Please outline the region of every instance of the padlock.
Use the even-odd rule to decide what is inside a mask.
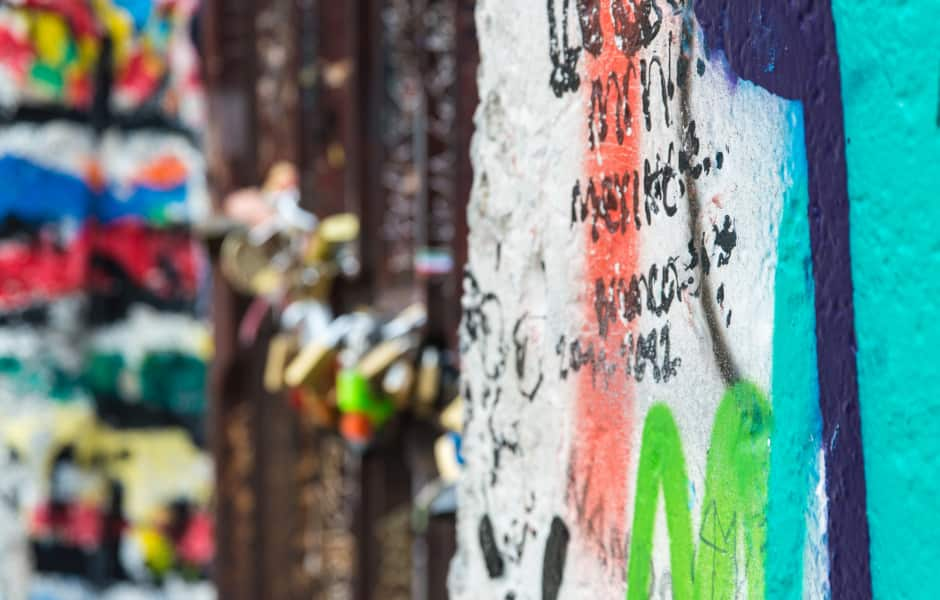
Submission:
[[[446,429],[452,432],[459,432],[462,430],[463,416],[463,397],[457,396],[441,413],[439,420],[440,424]]]
[[[421,303],[417,303],[408,307],[387,323],[382,327],[381,334],[384,339],[390,339],[407,335],[416,331],[423,327],[427,321],[427,311],[425,305]]]
[[[356,369],[342,369],[337,377],[336,388],[337,405],[340,411],[345,414],[360,414],[365,416],[373,427],[377,429],[387,422],[394,415],[394,407],[391,400],[379,393],[375,392],[367,377]]]
[[[275,235],[261,243],[256,243],[251,240],[247,231],[239,229],[228,234],[222,242],[220,257],[221,271],[232,286],[243,293],[261,296],[272,295],[284,287],[286,274],[283,268],[272,263],[273,257],[279,254],[290,241],[284,234]]]
[[[337,350],[335,346],[331,346],[321,341],[317,340],[305,346],[295,358],[289,364],[284,375],[284,382],[291,387],[298,387],[302,385],[310,385],[319,393],[330,387],[328,379],[332,370],[331,366],[336,356]]]
[[[376,342],[378,323],[374,315],[366,310],[357,309],[335,320],[339,322],[341,318],[343,327],[342,336],[343,349],[340,355],[340,362],[343,367],[354,368],[373,347]]]
[[[362,414],[356,413],[345,414],[341,417],[339,429],[342,436],[348,441],[357,445],[364,445],[368,443],[374,434],[374,428],[368,417]]]
[[[310,299],[322,302],[327,302],[335,280],[340,274],[340,267],[331,260],[313,265],[298,265],[291,272],[289,280],[289,293],[291,297],[296,298]]]
[[[351,213],[341,213],[323,219],[308,240],[303,253],[304,263],[310,265],[332,260],[341,246],[352,243],[358,239],[360,232],[360,222],[358,217]]]
[[[291,390],[292,403],[295,408],[317,425],[330,429],[336,425],[337,419],[335,400],[335,389],[330,389],[324,394],[319,393],[307,386],[302,386]]]
[[[289,333],[281,333],[274,336],[270,341],[264,375],[264,384],[265,390],[272,394],[280,392],[283,388],[285,383],[285,371],[290,360],[297,350],[297,340],[296,335]]]
[[[415,370],[413,365],[409,360],[402,359],[393,364],[386,372],[382,380],[382,391],[391,398],[397,410],[402,411],[408,408],[410,402],[414,384],[415,376]]]
[[[284,330],[296,332],[301,344],[308,343],[320,336],[329,328],[333,321],[332,313],[326,303],[314,300],[294,300],[285,306],[280,315],[280,324]]]
[[[380,377],[393,364],[414,348],[415,342],[408,338],[394,338],[381,343],[368,352],[358,363],[357,370],[367,379],[371,381]]]
[[[290,161],[278,161],[269,168],[263,187],[263,191],[267,193],[273,193],[284,190],[298,187],[298,175],[296,167]]]
[[[415,393],[415,410],[418,415],[426,418],[431,415],[439,395],[441,380],[441,355],[439,350],[432,346],[427,346],[421,354]]]
[[[439,437],[435,443],[434,450],[435,460],[439,474],[442,480],[447,483],[454,483],[459,479],[462,465],[463,465],[463,459],[460,453],[461,447],[461,438],[459,434],[451,432]]]

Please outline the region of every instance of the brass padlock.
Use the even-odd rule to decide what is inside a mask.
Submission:
[[[413,365],[409,360],[402,359],[393,364],[386,372],[382,380],[382,388],[385,394],[391,398],[397,410],[405,410],[410,402],[415,378],[415,370]]]
[[[290,333],[281,333],[274,336],[269,343],[267,359],[263,378],[265,390],[273,394],[283,390],[285,382],[285,371],[290,360],[297,350],[297,341],[296,336]]]
[[[358,217],[351,213],[341,213],[323,219],[308,241],[303,255],[304,263],[310,265],[332,260],[335,256],[337,248],[344,244],[353,243],[360,235],[360,222]]]
[[[440,414],[439,422],[444,428],[452,432],[459,432],[462,430],[463,416],[463,400],[461,396],[457,396]]]
[[[436,465],[441,479],[446,483],[455,483],[459,478],[461,469],[460,444],[460,436],[456,435],[452,433],[448,433],[438,438],[434,446],[434,452]]]
[[[441,354],[437,348],[428,345],[421,354],[415,393],[415,410],[419,416],[426,417],[430,416],[438,398],[441,381]]]
[[[336,408],[335,393],[335,389],[330,389],[323,393],[319,393],[307,386],[301,386],[294,391],[298,396],[298,403],[304,415],[311,419],[312,422],[322,427],[331,428],[336,425],[338,418],[338,412]]]
[[[289,242],[284,235],[279,234],[258,245],[251,241],[247,231],[239,229],[228,234],[223,241],[220,256],[220,265],[222,272],[234,288],[243,293],[262,296],[269,296],[284,288],[286,281],[285,267],[274,264],[273,260]]]
[[[407,338],[395,338],[383,342],[365,354],[358,364],[357,369],[367,380],[374,381],[388,369],[394,363],[415,347],[413,341]]]
[[[393,319],[384,325],[381,330],[383,339],[389,339],[406,335],[411,333],[419,329],[425,325],[427,321],[427,311],[425,305],[421,303],[417,303],[408,307],[400,313]]]
[[[298,387],[306,385],[321,393],[329,389],[333,384],[327,379],[332,372],[332,365],[335,359],[337,351],[335,345],[329,345],[321,341],[314,341],[303,348],[298,355],[288,366],[285,372],[284,381],[289,387]]]

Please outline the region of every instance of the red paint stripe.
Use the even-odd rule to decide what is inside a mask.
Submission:
[[[594,304],[596,279],[609,281],[618,263],[621,276],[635,272],[639,251],[638,235],[631,221],[625,233],[610,233],[598,222],[599,241],[592,240],[590,220],[583,224],[586,248],[582,302],[586,325],[580,333],[582,344],[593,343],[595,355],[603,348],[609,362],[621,363],[608,383],[600,372],[593,374],[589,366],[582,367],[578,375],[578,396],[576,410],[576,426],[572,449],[570,481],[570,495],[577,508],[580,535],[595,549],[609,566],[616,567],[623,559],[623,548],[626,535],[626,514],[631,485],[628,472],[632,453],[631,436],[634,425],[634,387],[624,375],[620,354],[622,340],[631,328],[619,322],[612,323],[605,339],[600,338]],[[631,134],[620,144],[616,136],[615,111],[616,94],[611,94],[608,105],[607,137],[592,151],[588,144],[588,128],[584,130],[585,150],[582,190],[586,190],[588,179],[593,178],[599,192],[604,173],[629,174],[631,178],[630,191],[632,195],[632,176],[640,164],[639,87],[636,71],[632,71],[628,96],[629,105],[634,113]],[[598,58],[584,52],[581,93],[584,101],[585,125],[591,108],[592,82],[599,77],[606,92],[608,77],[613,71],[621,79],[629,72],[630,60],[616,47],[609,0],[599,0],[604,44]]]
[[[16,310],[37,302],[43,302],[67,296],[80,290],[86,278],[90,239],[88,229],[84,228],[77,236],[63,247],[49,235],[40,235],[30,241],[12,240],[0,240],[0,311]]]

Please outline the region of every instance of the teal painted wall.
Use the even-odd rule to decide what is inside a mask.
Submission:
[[[826,547],[807,543],[807,507],[812,506],[813,481],[818,477],[815,468],[821,433],[816,372],[814,290],[808,216],[809,198],[802,109],[800,103],[794,101],[790,116],[793,126],[790,136],[788,159],[781,168],[780,178],[790,183],[784,202],[779,231],[775,285],[772,395],[774,411],[774,431],[770,457],[766,581],[766,598],[798,600],[804,597],[804,551],[826,554]]]
[[[863,425],[874,597],[895,600],[940,598],[940,352],[936,351],[940,338],[940,200],[937,184],[940,138],[938,114],[940,79],[940,35],[936,25],[940,10],[937,0],[882,1],[866,0],[834,0],[833,5],[841,67],[846,130],[860,394]]]

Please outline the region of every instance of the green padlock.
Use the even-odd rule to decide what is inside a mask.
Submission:
[[[390,399],[382,394],[377,394],[373,389],[367,378],[355,369],[344,369],[337,375],[337,404],[340,411],[344,413],[356,413],[365,415],[374,427],[378,428],[390,419],[394,413],[394,404]]]

